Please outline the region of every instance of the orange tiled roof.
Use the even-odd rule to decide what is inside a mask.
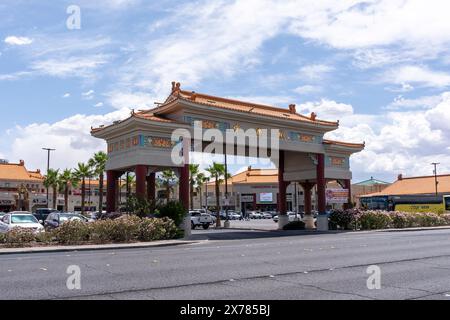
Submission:
[[[324,139],[323,143],[327,145],[334,145],[347,147],[356,148],[363,148],[365,147],[365,143],[361,144],[357,143],[351,143],[339,141]]]
[[[232,184],[237,183],[235,184],[266,183],[278,183],[278,169],[258,169],[248,168],[247,170],[237,174],[228,179],[228,185]],[[208,182],[208,186],[215,185],[214,181]]]
[[[365,197],[376,196],[398,195],[431,194],[435,194],[435,180],[434,176],[424,176],[422,177],[418,177],[402,178],[386,188],[380,192],[375,193],[363,196]],[[450,193],[450,175],[438,175],[438,193]]]
[[[275,117],[284,119],[317,124],[334,127],[338,126],[338,122],[320,120],[299,114],[295,110],[295,106],[292,110],[276,107],[248,102],[215,96],[182,90],[179,90],[177,98],[180,99],[190,101],[201,104],[219,108],[265,116]]]
[[[175,123],[186,124],[174,120],[155,115],[151,110],[145,111],[134,112],[134,109],[131,113],[130,117],[127,118],[123,120],[116,122],[113,124],[106,126],[101,126],[97,128],[91,128],[92,133],[100,131],[104,129],[112,126],[116,124],[121,123],[133,117],[147,120],[165,123]]]
[[[19,162],[21,163],[16,164],[10,163],[4,164],[0,164],[0,180],[11,180],[15,181],[34,182],[40,182],[44,179],[42,175],[39,170],[35,171],[29,171],[27,170],[23,161]]]

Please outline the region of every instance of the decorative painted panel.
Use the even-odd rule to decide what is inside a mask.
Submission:
[[[290,131],[288,137],[289,140],[294,142],[313,143],[322,143],[322,137],[312,135],[303,133]]]
[[[189,116],[184,116],[185,122],[190,123],[191,126],[194,126],[194,122],[197,121],[202,121],[203,130],[204,129],[218,129],[222,131],[224,131],[228,129],[230,129],[230,124],[226,122],[214,121],[213,120],[196,118]]]
[[[327,156],[326,159],[326,166],[331,167],[349,168],[349,159],[345,157],[331,156]]]

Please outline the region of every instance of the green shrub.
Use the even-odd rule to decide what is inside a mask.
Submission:
[[[35,235],[35,241],[42,244],[49,245],[53,243],[54,239],[54,235],[53,231],[45,231],[47,232],[42,232]]]
[[[136,198],[138,197],[132,196],[127,199],[127,201],[125,207],[125,209],[128,214],[135,215],[139,217],[144,217],[148,216],[151,212],[153,207],[151,203],[151,202],[146,199]]]
[[[67,221],[63,223],[56,229],[52,231],[55,238],[58,243],[68,245],[73,244],[77,244],[82,243],[89,240],[90,228],[89,224],[78,220],[74,220],[72,221]]]
[[[186,210],[182,204],[180,203],[182,202],[175,201],[171,201],[166,204],[159,206],[158,211],[158,216],[161,217],[167,217],[173,220],[178,227],[181,223],[182,223],[184,218],[186,215]]]
[[[367,230],[386,229],[390,227],[392,220],[388,212],[378,211],[365,211],[367,212],[363,212],[359,218],[359,223],[362,230]]]
[[[359,219],[361,212],[358,210],[353,209],[349,210],[335,210],[331,211],[329,218],[329,222],[332,229],[338,229],[338,228],[346,230],[353,230],[357,229]]]
[[[304,230],[305,228],[305,223],[302,221],[294,221],[290,222],[283,227],[283,230]]]
[[[35,239],[35,235],[33,231],[29,229],[24,228],[16,227],[7,232],[4,236],[4,242],[7,247],[19,247],[30,246],[31,244]]]
[[[156,218],[143,218],[140,224],[139,235],[139,241],[151,241],[169,239],[174,239],[177,235],[178,229],[173,220],[166,217],[160,219]]]

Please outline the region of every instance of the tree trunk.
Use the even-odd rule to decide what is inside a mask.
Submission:
[[[57,194],[58,196],[57,191],[57,186],[54,185],[53,188],[53,209],[56,209],[57,207]]]
[[[69,192],[69,188],[67,184],[66,184],[64,192],[64,203],[65,211],[68,212],[69,212],[68,203]]]
[[[220,214],[220,201],[219,188],[218,177],[216,177],[215,190],[216,188],[216,218],[217,216],[216,223],[216,227],[221,227]]]
[[[86,187],[85,184],[85,180],[84,176],[82,180],[81,203],[81,213],[84,214],[85,212],[85,191]]]
[[[198,190],[197,191],[199,195],[200,208],[202,208],[203,203],[202,198],[202,193],[201,188]]]
[[[103,198],[104,180],[104,176],[102,172],[99,177],[99,208],[100,216],[103,212]]]
[[[190,209],[193,210],[194,208],[193,203],[194,195],[193,197],[194,190],[194,186],[191,182],[190,187]]]

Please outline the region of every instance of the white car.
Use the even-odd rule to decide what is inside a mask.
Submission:
[[[190,211],[191,221],[191,228],[194,229],[197,227],[201,226],[205,230],[209,228],[215,221],[211,215],[206,213],[202,213],[198,211]]]
[[[302,218],[300,214],[297,214],[293,212],[288,211],[290,212],[287,212],[288,218],[289,218],[289,222],[297,221],[302,220]],[[273,221],[276,223],[278,223],[279,217],[278,215],[277,215],[273,217]]]
[[[0,222],[0,233],[6,233],[14,228],[18,228],[18,227],[22,228],[29,229],[36,233],[44,232],[44,228],[42,224],[40,224],[38,220],[29,212],[12,212],[3,216],[2,220]]]

